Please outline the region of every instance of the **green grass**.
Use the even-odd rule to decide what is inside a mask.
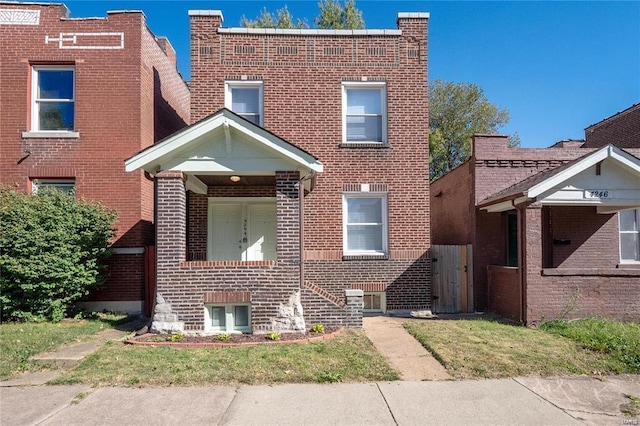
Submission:
[[[104,329],[111,328],[127,320],[128,316],[120,315],[104,315],[97,319],[89,320],[66,320],[56,323],[5,323],[0,325],[0,379],[5,379],[18,372],[39,370],[38,365],[29,361],[29,356],[53,350],[63,345],[87,340],[92,335]]]
[[[221,384],[265,384],[288,383],[381,381],[396,380],[400,377],[386,362],[361,331],[347,330],[335,338],[319,342],[282,345],[266,345],[194,349],[186,348],[137,346],[114,343],[87,357],[77,368],[64,374],[55,384],[83,383],[98,386],[191,386]]]
[[[623,364],[622,368],[613,371],[617,373],[640,373],[640,323],[625,323],[595,318],[586,318],[577,320],[568,321],[558,320],[543,323],[540,328],[550,333],[563,336],[578,342],[581,346],[592,351],[606,354],[615,361],[614,365]]]
[[[572,339],[540,329],[533,329],[505,323],[491,319],[477,319],[473,320],[441,321],[412,321],[405,323],[405,328],[444,365],[452,376],[459,379],[476,378],[498,378],[533,375],[542,376],[601,373],[617,373],[630,372],[625,363],[608,353],[601,351],[593,351]]]

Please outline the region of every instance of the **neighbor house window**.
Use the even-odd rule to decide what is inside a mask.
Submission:
[[[225,105],[228,109],[259,126],[263,126],[263,83],[260,81],[228,81],[226,85]]]
[[[251,309],[249,304],[226,304],[224,305],[207,305],[205,311],[205,329],[210,332],[251,332]]]
[[[32,182],[32,193],[35,194],[40,190],[52,189],[56,189],[68,194],[73,195],[75,194],[75,180],[71,179],[33,179]]]
[[[387,253],[387,198],[386,194],[362,192],[344,194],[343,199],[343,249],[345,255],[381,255]]]
[[[342,83],[343,139],[343,143],[378,143],[383,144],[387,142],[386,131],[387,122],[386,99],[386,83],[353,82],[355,83]]]
[[[364,305],[363,306],[363,312],[380,312],[384,313],[386,310],[386,294],[383,292],[365,292],[363,298]]]
[[[73,67],[57,66],[33,66],[32,71],[32,93],[31,116],[31,131],[73,131],[75,127],[75,73]]]
[[[634,262],[640,261],[640,209],[636,209],[634,210],[627,210],[619,212],[620,247],[620,251],[621,261]]]

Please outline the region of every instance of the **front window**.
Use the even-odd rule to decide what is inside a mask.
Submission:
[[[32,193],[35,194],[40,190],[52,189],[56,189],[63,192],[71,195],[75,195],[75,180],[71,179],[33,179],[32,182]]]
[[[75,127],[75,75],[73,67],[51,66],[33,67],[32,82],[31,131],[73,131]]]
[[[225,105],[228,109],[259,126],[263,126],[263,84],[259,81],[237,81],[235,82],[226,82],[226,88]]]
[[[369,254],[379,255],[387,253],[387,201],[386,194],[363,193],[344,194],[343,205],[343,245],[344,253],[348,255]]]
[[[636,262],[640,261],[640,209],[633,210],[627,210],[619,212],[620,247],[620,251],[621,261],[626,262]]]
[[[231,304],[225,304],[223,305],[207,305],[205,309],[205,329],[210,332],[251,332],[251,312],[250,305],[246,304],[233,305]]]
[[[343,142],[348,143],[386,143],[386,85],[383,83],[343,83]]]

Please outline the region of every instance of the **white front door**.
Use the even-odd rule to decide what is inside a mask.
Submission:
[[[253,260],[277,260],[276,239],[277,233],[276,202],[266,202],[262,199],[254,201],[247,199],[238,203],[213,198],[210,204],[210,220],[208,260],[238,260],[242,261]]]

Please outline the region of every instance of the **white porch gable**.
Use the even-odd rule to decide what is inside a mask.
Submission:
[[[548,173],[549,177],[541,178],[536,175],[514,186],[514,191],[505,190],[508,194],[504,197],[498,197],[492,202],[484,203],[481,208],[490,212],[499,212],[513,209],[515,205],[527,202],[536,201],[544,205],[557,205],[572,206],[589,205],[596,206],[598,213],[607,214],[640,207],[640,159],[613,145],[609,145],[579,159]],[[531,180],[531,184],[526,184],[527,180]],[[544,176],[544,171],[539,176]]]
[[[167,138],[162,141],[144,150],[125,161],[125,170],[129,172],[142,169],[152,174],[165,170],[175,170],[184,172],[188,176],[187,183],[189,189],[201,193],[206,193],[206,185],[195,175],[226,175],[273,176],[276,171],[299,171],[303,176],[313,172],[322,172],[323,166],[319,160],[310,154],[260,127],[240,117],[227,109],[223,109]]]

